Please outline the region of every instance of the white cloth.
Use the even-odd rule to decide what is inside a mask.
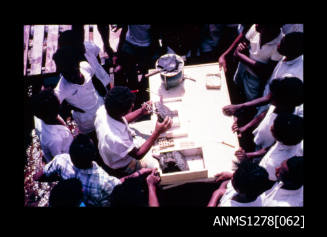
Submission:
[[[282,188],[283,184],[282,182],[277,182],[273,187],[262,194],[261,193],[260,197],[262,200],[263,206],[272,206],[276,207],[285,206],[294,207],[299,206],[303,206],[303,186],[300,188],[296,190],[287,190]]]
[[[283,34],[281,33],[274,39],[271,41],[266,43],[260,47],[260,41],[261,43],[260,37],[260,33],[256,31],[255,27],[255,23],[249,30],[246,34],[245,36],[250,42],[249,53],[249,57],[254,60],[263,63],[268,63],[269,60],[275,61],[279,61],[282,57],[277,51],[277,47],[283,37]],[[254,75],[254,76],[258,76],[248,67],[246,67],[247,71]]]
[[[267,82],[264,92],[264,96],[268,95],[270,92],[269,84],[275,79],[278,78],[282,78],[287,76],[290,77],[296,77],[303,81],[303,55],[300,56],[290,61],[284,61],[286,57],[284,57],[279,61],[274,70],[270,78]]]
[[[234,200],[231,199],[237,194],[237,193],[233,187],[230,180],[227,185],[226,191],[222,197],[220,201],[219,206],[224,207],[249,207],[258,206],[262,206],[262,203],[260,198],[258,197],[255,201],[246,203],[241,203]]]
[[[60,125],[49,125],[45,123],[40,119],[34,116],[35,130],[38,137],[40,141],[41,148],[43,152],[45,159],[47,163],[51,161],[55,155],[66,153],[69,153],[69,149],[71,144],[73,140],[73,137],[70,131],[66,126]]]
[[[270,105],[268,110],[267,113],[264,118],[258,126],[253,132],[254,137],[254,141],[256,145],[262,148],[265,148],[270,146],[275,142],[275,138],[273,136],[271,132],[271,126],[272,126],[277,115],[274,111],[277,108],[273,105]],[[293,113],[294,114],[303,117],[303,113],[302,108],[304,107],[299,106],[297,107],[296,107]]]
[[[147,47],[150,46],[151,42],[151,38],[150,31],[149,31],[151,26],[149,25],[128,25],[128,29],[126,35],[126,41],[130,42],[131,44],[143,47]]]
[[[100,49],[98,46],[91,42],[84,42],[85,49],[85,53],[84,55],[88,62],[92,68],[96,76],[102,83],[105,87],[110,83],[114,82],[113,81],[113,77],[112,79],[100,64],[97,59],[98,54],[99,56]]]
[[[282,31],[285,35],[292,32],[303,32],[303,24],[284,24],[286,25],[282,26]]]
[[[123,123],[112,118],[108,115],[104,105],[98,109],[96,114],[95,125],[98,140],[98,144],[99,152],[105,164],[114,169],[122,168],[128,165],[134,158],[128,155],[129,152],[133,150],[134,147],[138,147],[133,143],[133,136],[132,132],[129,127],[127,121],[123,117],[124,123]]]
[[[74,84],[69,82],[62,76],[57,86],[54,91],[58,98],[61,104],[64,99],[70,104],[85,111],[85,113],[81,113],[76,111],[73,112],[73,117],[76,122],[81,133],[88,133],[94,131],[94,124],[95,114],[99,106],[103,104],[103,98],[99,97],[94,87],[92,80],[93,74],[94,76],[94,71],[91,67],[85,60],[80,63],[80,72],[84,77],[85,81],[83,85]]]
[[[261,166],[266,169],[269,175],[269,179],[273,181],[277,180],[275,173],[276,172],[276,168],[280,166],[282,162],[296,155],[297,151],[298,151],[298,147],[300,143],[296,145],[291,146],[287,146],[278,141],[277,141],[275,145],[273,145],[262,159],[259,164]]]

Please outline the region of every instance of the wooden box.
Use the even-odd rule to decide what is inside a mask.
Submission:
[[[159,153],[164,153],[173,151],[177,151],[181,152],[185,159],[187,163],[189,170],[185,171],[179,171],[168,173],[163,173],[161,169],[159,169],[161,180],[160,185],[176,184],[200,179],[204,179],[208,178],[208,171],[205,165],[203,158],[203,152],[201,147],[195,147],[193,148],[188,148],[176,150],[176,149],[162,151],[162,152]]]

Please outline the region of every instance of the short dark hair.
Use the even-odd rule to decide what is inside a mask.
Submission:
[[[284,174],[281,176],[281,180],[285,183],[290,183],[299,187],[303,185],[304,181],[304,168],[303,163],[304,161],[303,156],[299,157],[297,156],[295,156],[290,158],[286,161],[288,169],[288,172]]]
[[[75,207],[79,206],[82,201],[83,197],[82,185],[80,181],[81,180],[79,180],[75,178],[70,178],[72,179],[63,180],[59,181],[53,188],[50,193],[49,200],[49,206],[52,207]]]
[[[85,60],[84,54],[80,51],[80,49],[73,47],[62,47],[57,50],[53,56],[53,59],[56,65],[58,73],[65,73],[70,72],[73,70],[79,69],[79,62]]]
[[[284,78],[277,78],[272,81],[269,85],[272,96],[272,100],[276,101],[278,105],[279,104],[294,106],[294,107],[303,104],[304,100],[304,90],[303,83],[299,78],[295,77],[286,77]]]
[[[303,53],[304,37],[304,33],[302,32],[292,32],[287,34],[286,34],[282,40],[281,41],[280,50],[282,50],[280,53],[283,55],[292,57],[296,57],[302,55]]]
[[[145,179],[144,175],[135,178],[131,178],[127,179],[121,184],[116,186],[110,196],[110,199],[111,207],[144,207],[148,206],[148,190]]]
[[[62,32],[58,38],[58,48],[69,47],[83,47],[84,49],[84,43],[83,45],[84,40],[85,39],[81,38],[79,34],[72,30],[67,30],[63,32]]]
[[[45,120],[57,117],[59,113],[60,109],[60,103],[52,88],[48,88],[44,90],[43,90],[39,93],[32,96],[31,99],[31,103],[33,112],[35,116],[43,120]]]
[[[287,113],[280,113],[282,114],[278,114],[274,121],[273,126],[274,126],[273,133],[273,134],[277,141],[279,141],[285,145],[292,146],[290,145],[295,145],[301,142],[303,138],[303,118],[299,116],[293,114]]]
[[[109,115],[120,116],[127,114],[132,105],[135,101],[135,95],[131,92],[129,88],[122,86],[114,86],[109,92],[106,96],[105,99],[105,107]]]
[[[245,194],[251,197],[256,197],[260,195],[266,188],[269,181],[269,175],[267,171],[262,167],[248,159],[244,159],[238,162],[234,162],[237,167],[234,173],[232,183],[234,188],[241,193]]]
[[[69,152],[71,159],[72,163],[78,168],[83,169],[87,169],[95,158],[96,158],[97,151],[95,146],[91,140],[88,136],[83,134],[78,134],[74,139],[70,146]]]

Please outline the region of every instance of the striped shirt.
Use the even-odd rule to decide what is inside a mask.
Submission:
[[[76,178],[80,180],[82,184],[83,188],[83,200],[87,205],[94,206],[110,206],[109,197],[113,190],[115,186],[121,184],[121,181],[117,178],[109,175],[100,167],[94,161],[92,168],[86,169],[80,169],[74,166],[70,158],[70,154],[61,154],[56,156],[53,160],[44,167],[43,172],[46,176],[58,175],[60,177],[65,180],[71,178]]]

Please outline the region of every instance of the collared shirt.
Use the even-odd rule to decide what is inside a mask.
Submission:
[[[98,144],[99,152],[104,162],[110,167],[114,169],[122,168],[128,165],[134,158],[128,155],[129,152],[133,150],[136,146],[133,141],[133,134],[131,131],[125,118],[123,116],[123,123],[114,119],[108,115],[105,107],[103,104],[98,110],[96,114],[95,125],[98,140]]]
[[[55,175],[59,176],[65,180],[71,178],[76,178],[80,180],[82,184],[83,190],[83,199],[86,204],[93,206],[109,206],[110,202],[108,199],[113,190],[115,186],[121,184],[121,181],[115,177],[109,175],[100,167],[94,161],[92,168],[86,169],[79,169],[75,167],[71,161],[69,154],[62,154],[57,156],[43,168],[43,171],[46,176]]]
[[[285,145],[278,141],[277,141],[275,145],[273,145],[262,159],[259,165],[266,169],[269,175],[269,179],[273,181],[276,181],[277,179],[275,174],[276,168],[280,166],[282,162],[296,155],[297,151],[298,151],[298,147],[300,143],[296,145],[290,146]]]
[[[270,59],[271,60],[274,61],[278,61],[283,57],[277,52],[277,47],[283,37],[283,34],[281,33],[274,39],[271,41],[266,43],[260,47],[261,40],[260,37],[260,33],[256,31],[255,27],[255,23],[249,30],[246,34],[245,37],[250,41],[249,56],[252,59],[259,62],[264,63],[268,63]],[[255,76],[257,75],[248,67],[246,67],[247,71],[248,71]]]
[[[263,206],[275,206],[273,207],[288,206],[292,207],[299,206],[303,206],[303,186],[300,188],[296,190],[287,190],[282,188],[283,184],[283,182],[278,182],[269,190],[268,190],[262,194],[261,194],[260,198],[262,199]]]
[[[54,91],[58,98],[61,104],[64,99],[70,104],[85,111],[85,113],[81,113],[76,111],[73,112],[73,117],[77,124],[80,132],[84,133],[88,133],[94,131],[94,123],[95,115],[96,111],[103,102],[103,99],[99,97],[94,87],[92,80],[93,74],[94,76],[94,71],[87,61],[81,61],[80,64],[80,71],[84,77],[85,81],[82,85],[71,83],[69,82],[62,76],[59,82]]]
[[[260,148],[265,148],[270,146],[276,141],[271,132],[271,126],[273,125],[274,121],[278,114],[274,112],[276,108],[274,105],[270,105],[268,110],[267,113],[264,118],[258,126],[253,132],[254,136],[254,141],[256,145],[262,147]],[[303,107],[299,106],[297,106],[294,111],[293,114],[303,117]]]
[[[224,207],[228,207],[226,206],[233,207],[249,207],[258,206],[262,206],[262,203],[260,198],[258,197],[255,201],[246,203],[242,203],[231,199],[237,194],[231,183],[231,181],[229,181],[227,185],[226,191],[222,197],[220,201],[219,206]]]
[[[35,130],[38,137],[39,137],[41,148],[43,152],[45,159],[47,163],[51,161],[55,155],[69,152],[70,145],[73,141],[73,137],[70,131],[66,126],[62,125],[49,125],[45,123],[40,119],[36,117],[34,117]]]
[[[264,96],[268,95],[270,92],[269,84],[275,79],[278,78],[283,78],[287,76],[292,77],[296,77],[303,81],[303,55],[300,56],[290,61],[284,61],[286,57],[284,57],[279,61],[274,70],[269,80],[266,84],[264,92]]]

